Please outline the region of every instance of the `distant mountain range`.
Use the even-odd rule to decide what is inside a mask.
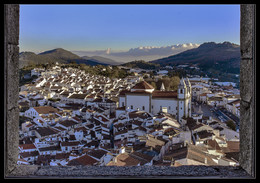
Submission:
[[[88,55],[79,56],[76,54],[61,48],[54,49],[37,54],[30,52],[21,52],[19,55],[19,66],[20,68],[31,63],[41,64],[50,62],[69,63],[73,61],[77,63],[83,63],[89,65],[121,65],[133,67],[147,68],[157,68],[161,66],[171,65],[190,64],[198,66],[203,69],[211,69],[225,72],[234,73],[240,73],[240,46],[229,42],[218,43],[212,42],[208,42],[200,45],[196,44],[182,44],[173,46],[159,47],[141,47],[128,50],[130,51],[124,52],[112,53],[110,49],[105,51],[106,57],[99,56],[95,55],[94,56]],[[163,55],[173,53],[173,50],[179,50],[176,53],[181,50],[187,50],[181,52],[177,54],[171,54],[171,56],[168,56],[148,62],[142,61],[137,61],[141,56],[147,55],[144,57],[155,55]],[[133,56],[132,62],[128,62],[124,64],[107,57],[110,55],[129,58]]]
[[[197,48],[200,44],[187,43],[185,44],[179,44],[168,46],[163,46],[159,47],[153,46],[141,46],[136,48],[132,48],[127,51],[120,51],[115,52],[109,48],[106,50],[86,51],[71,51],[74,53],[80,56],[86,56],[84,55],[93,56],[99,56],[114,60],[115,61],[120,64],[132,61],[139,60],[149,61],[169,56],[174,55],[193,48]]]
[[[198,66],[204,69],[212,69],[219,70],[225,72],[238,73],[240,72],[239,67],[240,69],[240,46],[229,42],[218,43],[212,42],[202,43],[198,48],[191,49],[175,55],[155,60],[149,62],[152,63],[159,64],[162,66],[170,65],[187,64],[193,64]]]
[[[73,61],[74,61],[79,64],[82,63],[83,63],[87,65],[108,65],[108,63],[102,62],[106,60],[105,58],[99,57],[93,57],[95,58],[90,57],[86,57],[84,58],[77,55],[71,52],[61,48],[56,48],[58,49],[55,49],[36,54],[32,52],[21,52],[19,55],[19,67],[21,68],[25,66],[33,63],[37,64],[56,63],[54,62],[63,63],[69,63]],[[112,60],[108,60],[108,62],[112,62]]]

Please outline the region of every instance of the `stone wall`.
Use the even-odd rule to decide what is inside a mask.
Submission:
[[[103,176],[106,178],[110,176],[115,177],[121,176],[126,177],[136,176],[138,177],[165,176],[174,178],[186,176],[193,177],[243,177],[248,177],[248,174],[255,177],[255,54],[255,19],[255,5],[241,5],[241,56],[242,54],[241,65],[240,85],[241,95],[240,144],[240,164],[243,169],[236,167],[207,167],[203,166],[163,167],[158,167],[154,166],[150,167],[61,167],[37,166],[33,165],[29,166],[17,166],[18,149],[19,139],[19,112],[17,103],[19,90],[19,40],[19,5],[13,5],[9,4],[4,6],[4,83],[4,124],[5,132],[4,136],[5,158],[4,166],[5,170],[5,177],[9,178],[30,177],[88,177],[98,177]]]
[[[255,176],[254,171],[255,173],[255,111],[255,82],[256,78],[255,73],[255,20],[255,5],[241,5],[241,11],[240,34],[241,62],[240,65],[240,93],[241,97],[240,116],[240,158],[239,160],[241,167],[245,169],[250,175]]]
[[[4,106],[5,136],[5,166],[6,174],[10,172],[16,167],[18,155],[19,135],[19,111],[17,101],[18,103],[19,83],[19,46],[18,48],[19,42],[19,5],[13,5],[9,4],[4,6],[4,50],[5,48],[4,55],[5,60],[4,65],[4,100],[5,108]]]

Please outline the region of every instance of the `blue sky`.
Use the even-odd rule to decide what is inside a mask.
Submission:
[[[164,46],[185,43],[196,43],[200,44],[212,41],[219,43],[220,42],[228,41],[239,44],[240,40],[240,5],[175,5],[171,4],[167,5],[146,5],[84,5],[40,5],[20,5],[20,51],[31,51],[35,52],[44,51],[60,47],[72,51],[79,50],[83,51],[88,50],[103,50],[109,48],[112,50],[126,50],[141,46]]]

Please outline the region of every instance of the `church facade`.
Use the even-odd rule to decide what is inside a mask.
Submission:
[[[125,90],[120,92],[119,97],[119,107],[125,107],[125,109],[138,110],[147,112],[155,115],[160,112],[168,113],[174,115],[178,121],[178,122],[182,123],[182,117],[191,117],[191,85],[188,79],[184,80],[182,77],[177,91],[165,91],[163,84],[160,90],[155,90],[150,84],[145,81],[142,81],[136,84],[134,87],[127,91]]]

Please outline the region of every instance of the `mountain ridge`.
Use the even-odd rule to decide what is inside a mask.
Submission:
[[[19,53],[19,68],[32,64],[39,64],[56,63],[54,62],[63,63],[69,63],[73,61],[74,61],[79,64],[84,63],[82,64],[91,65],[108,65],[108,64],[100,62],[97,62],[97,60],[90,60],[82,58],[79,56],[69,51],[62,48],[58,48],[50,50],[49,50],[36,54],[33,52],[28,51],[22,52]]]
[[[122,64],[133,61],[134,60],[143,60],[148,61],[156,59],[161,58],[175,54],[185,51],[189,49],[196,48],[200,45],[199,44],[193,43],[185,43],[183,44],[178,44],[167,46],[141,46],[134,48],[130,48],[129,50],[125,51],[113,51],[110,49],[105,50],[85,51],[73,51],[73,53],[83,56],[87,55],[90,56],[99,56],[111,59]]]
[[[162,66],[170,65],[185,64],[183,63],[195,64],[205,69],[209,68],[218,69],[228,72],[239,72],[240,64],[240,46],[236,44],[232,43],[226,41],[222,43],[208,42],[201,44],[198,48],[194,48],[180,53],[178,54],[163,58],[151,61],[149,62],[152,63],[159,64]]]

